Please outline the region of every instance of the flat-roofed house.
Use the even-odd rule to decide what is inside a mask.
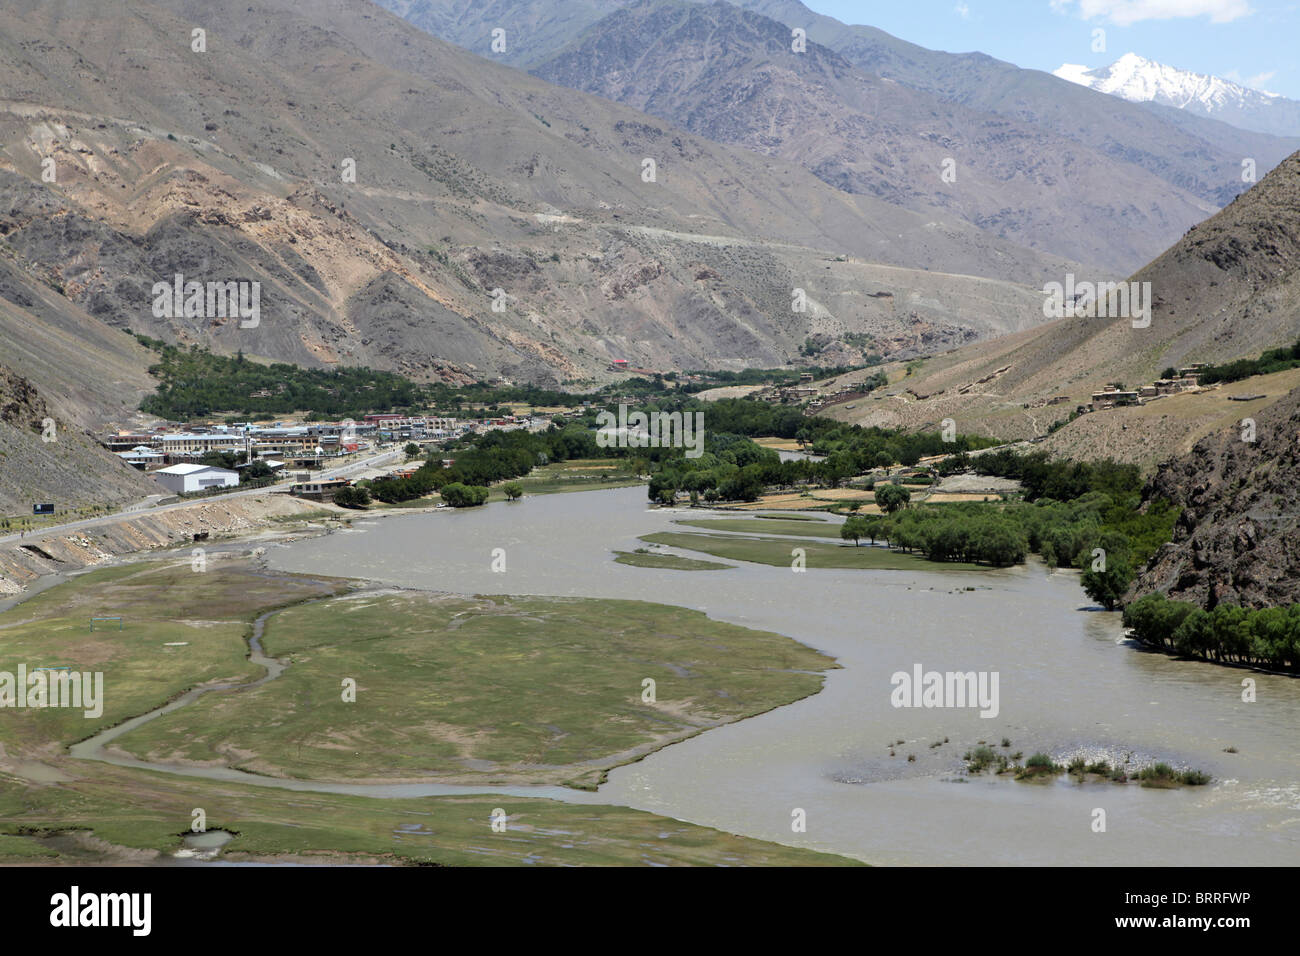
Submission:
[[[294,496],[316,500],[331,500],[336,492],[350,485],[350,480],[340,478],[338,479],[325,479],[302,481],[293,484],[290,489],[290,494]]]
[[[243,434],[227,433],[200,433],[182,432],[161,434],[158,439],[162,452],[174,460],[179,457],[199,457],[211,451],[222,451],[243,450],[245,441]]]
[[[163,453],[147,446],[141,445],[127,451],[121,451],[116,453],[124,462],[142,470],[146,469],[151,465],[161,465],[164,457]]]

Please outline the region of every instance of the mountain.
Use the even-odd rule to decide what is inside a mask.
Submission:
[[[1106,155],[1140,167],[1220,207],[1250,186],[1241,177],[1241,157],[1254,158],[1260,176],[1300,147],[1300,138],[1273,136],[1241,130],[1227,124],[1155,104],[1137,104],[1096,92],[1041,71],[1024,69],[981,53],[950,53],[930,50],[866,25],[849,25],[815,13],[796,0],[737,0],[741,6],[807,30],[808,38],[831,48],[858,67],[969,108],[997,113],[1085,143]]]
[[[861,73],[888,80],[967,112],[941,115],[980,158],[1003,122],[1010,138],[1026,142],[1027,129],[1042,135],[1039,146],[1069,140],[1071,154],[1087,157],[1086,170],[1099,171],[1101,158],[1128,168],[1119,181],[1138,184],[1140,171],[1165,181],[1156,196],[1190,196],[1219,209],[1250,185],[1242,177],[1242,157],[1253,158],[1259,177],[1300,147],[1300,137],[1280,137],[1238,129],[1225,123],[1161,105],[1129,103],[1039,71],[1027,70],[979,53],[954,54],[929,50],[870,26],[850,25],[814,12],[796,0],[736,0],[730,5],[771,19],[789,30],[806,29],[808,41],[839,56]],[[599,4],[570,0],[378,0],[381,4],[447,40],[522,69],[552,70],[548,63],[602,19],[622,16],[645,0],[608,0]],[[917,137],[939,150],[949,129],[921,99],[918,114],[907,114],[898,99],[902,127],[882,133],[881,124],[864,124],[860,98],[835,103],[845,84],[830,89],[813,91],[833,102],[810,115],[839,123],[830,138],[812,136],[806,152],[829,152],[831,162],[815,166],[830,182],[898,199],[934,183],[931,175],[899,182],[885,173],[909,157],[895,136],[912,145]],[[1154,209],[1140,202],[1125,212],[1164,218],[1169,228],[1153,230],[1144,254],[1123,261],[1129,271],[1181,236],[1181,198],[1170,209],[1161,198]],[[779,62],[754,62],[753,83],[773,82],[767,104],[760,102],[763,86],[754,84],[744,105],[756,120],[779,106],[778,98],[791,90],[790,78],[781,76],[788,57]],[[629,92],[631,102],[659,103],[646,109],[683,120],[689,103],[674,103],[655,88]],[[992,212],[993,227],[1024,230],[1028,225],[1017,221],[1021,209],[1046,220],[1052,212],[1021,203]],[[604,61],[583,64],[576,56],[565,68],[578,67],[570,82],[595,90]],[[626,50],[619,56],[639,64],[643,52],[648,65],[673,63],[665,44],[650,44],[642,51]],[[725,32],[698,39],[711,54],[733,56],[739,39]],[[1004,181],[988,176],[992,191],[962,210],[978,224]],[[1040,175],[1048,176],[1059,155],[1052,150],[1019,158],[1038,164]],[[783,142],[759,147],[767,153],[789,148],[795,132],[777,127],[767,133]],[[1110,194],[1094,191],[1086,176],[1080,193],[1100,210]],[[670,90],[697,79],[694,70],[668,75]],[[505,30],[508,45],[502,53],[491,52],[492,29]],[[993,167],[1016,162],[1008,149],[993,147]],[[606,87],[607,96],[641,81],[634,75]],[[701,99],[694,122],[706,123],[714,104]],[[846,152],[833,154],[832,139],[847,139]],[[856,161],[848,176],[836,178],[845,159]],[[810,83],[818,81],[816,69],[803,73]],[[618,51],[617,37],[609,30],[610,49]],[[872,106],[872,92],[861,88]]]
[[[634,0],[478,0],[374,0],[379,5],[428,32],[474,53],[525,70],[551,55],[609,12],[626,5]],[[503,43],[493,49],[493,30],[504,30]]]
[[[1066,64],[1054,71],[1054,75],[1083,86],[1133,102],[1161,104],[1212,118],[1247,130],[1289,137],[1300,135],[1300,103],[1275,94],[1256,90],[1218,77],[1185,71],[1128,53],[1109,66],[1090,70],[1085,66]]]
[[[1295,478],[1300,469],[1300,389],[1294,389],[1256,417],[1253,441],[1244,441],[1239,422],[1206,437],[1188,454],[1160,465],[1145,494],[1169,499],[1183,508],[1171,541],[1160,549],[1134,584],[1135,596],[1158,590],[1170,597],[1199,604],[1218,603],[1263,607],[1300,603],[1300,490]]]
[[[22,261],[4,239],[6,215],[0,211],[0,514],[29,514],[36,500],[53,503],[61,510],[91,503],[121,505],[158,492],[156,483],[103,449],[93,435],[109,419],[129,419],[143,396],[153,391],[154,383],[145,370],[151,355],[135,339],[95,318],[52,286],[47,276],[29,271],[33,264]],[[7,209],[5,189],[0,185],[0,210]],[[12,174],[0,173],[0,184],[13,179]]]
[[[107,451],[60,414],[50,399],[30,380],[0,364],[0,515],[30,515],[35,503],[53,503],[59,512],[91,503],[109,505],[128,503],[159,492],[157,483]],[[12,531],[0,529],[2,535]]]
[[[826,182],[850,193],[872,195],[923,213],[938,209],[1021,244],[1126,274],[1145,263],[1216,207],[1147,171],[1098,152],[1080,142],[1006,117],[963,107],[857,69],[839,54],[811,41],[804,52],[792,52],[790,27],[723,2],[704,5],[673,0],[647,0],[606,15],[552,57],[534,65],[531,72],[547,80],[625,103],[675,123],[705,137],[800,163]]]
[[[1300,156],[1298,152],[1222,211],[1197,226],[1130,280],[1148,284],[1152,303],[1149,328],[1135,328],[1132,318],[1069,316],[997,340],[965,347],[927,359],[920,371],[897,382],[888,395],[835,412],[836,417],[880,425],[932,426],[951,416],[962,430],[982,431],[1010,438],[1040,437],[1110,381],[1132,386],[1152,382],[1165,368],[1251,357],[1300,339]],[[1166,457],[1188,452],[1197,439],[1244,416],[1261,412],[1300,382],[1294,370],[1242,381],[1206,393],[1169,396],[1139,407],[1115,409],[1083,415],[1051,433],[1044,447],[1075,457],[1095,457],[1099,448],[1109,455],[1152,465]],[[1228,400],[1259,394],[1265,396],[1246,403]]]
[[[363,364],[451,382],[501,376],[540,383],[603,381],[611,357],[654,369],[783,365],[809,336],[867,336],[866,347],[897,351],[961,342],[1019,328],[1035,284],[1072,267],[1067,259],[1036,253],[939,212],[917,214],[868,196],[845,194],[792,163],[709,141],[627,107],[558,87],[449,45],[362,0],[125,0],[108,8],[92,0],[3,0],[0,69],[9,98],[0,105],[0,230],[15,269],[60,293],[51,300],[66,322],[83,312],[114,328],[304,365]],[[179,274],[187,280],[260,282],[261,312],[257,326],[214,316],[153,316],[154,286]],[[205,51],[191,49],[191,29],[207,23]],[[795,288],[807,292],[807,312],[790,309]],[[657,176],[643,179],[644,159],[657,162]]]

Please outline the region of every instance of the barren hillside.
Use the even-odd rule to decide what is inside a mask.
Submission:
[[[823,324],[878,337],[884,349],[924,328],[941,345],[1021,327],[1030,286],[1068,267],[1064,260],[1036,254],[950,217],[912,213],[871,197],[846,195],[795,164],[713,143],[629,108],[557,87],[447,44],[363,0],[125,0],[109,8],[93,0],[4,0],[0,63],[7,98],[0,105],[0,228],[15,266],[111,326],[309,365],[364,364],[454,382],[497,375],[539,382],[592,381],[616,356],[652,368],[781,365]],[[154,317],[152,287],[179,274],[188,280],[260,282],[259,325],[205,316]],[[796,287],[808,295],[807,312],[790,308]],[[194,50],[193,30],[205,30],[202,52]],[[887,276],[864,264],[892,266]]]
[[[879,400],[862,403],[851,413],[841,409],[831,414],[873,424],[931,425],[951,416],[962,430],[981,431],[1013,439],[1039,436],[1109,381],[1133,386],[1154,380],[1166,367],[1249,357],[1300,338],[1300,157],[1297,153],[1217,215],[1190,230],[1184,238],[1131,278],[1134,282],[1149,282],[1153,303],[1150,327],[1137,329],[1130,318],[1067,317],[1030,330],[951,351],[925,361],[917,373],[897,381]],[[1187,450],[1182,444],[1203,436],[1212,419],[1167,431],[1166,439],[1148,435],[1144,444],[1125,442],[1119,433],[1132,415],[1174,414],[1185,402],[1166,397],[1144,409],[1088,414],[1053,434],[1052,445],[1087,455],[1106,448],[1146,462]]]

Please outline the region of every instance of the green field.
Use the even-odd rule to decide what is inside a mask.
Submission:
[[[637,474],[628,472],[626,462],[615,459],[576,459],[539,466],[528,475],[516,480],[524,489],[525,495],[534,495],[603,489],[630,487],[644,484]],[[490,500],[502,500],[505,496],[498,484],[492,488]]]
[[[675,524],[717,531],[783,535],[792,536],[840,539],[840,523],[802,519],[739,518],[737,519],[705,519],[676,521]]]
[[[906,570],[936,572],[959,570],[988,570],[977,565],[954,562],[931,562],[920,556],[871,545],[833,544],[821,541],[805,541],[793,542],[788,539],[742,537],[733,535],[686,532],[659,532],[641,536],[641,541],[709,554],[720,558],[758,563],[774,566],[792,566],[794,548],[804,549],[806,568],[841,569]]]
[[[128,749],[302,775],[536,782],[563,780],[589,787],[608,768],[705,729],[816,693],[833,661],[785,637],[715,622],[698,612],[641,602],[537,598],[478,598],[359,592],[351,582],[259,571],[239,557],[211,556],[204,572],[174,558],[109,568],[81,575],[0,614],[0,670],[62,665],[105,673],[103,717],[87,720],[79,709],[0,709],[0,862],[131,862],[180,849],[195,807],[205,810],[208,828],[234,832],[223,856],[470,865],[545,864],[846,864],[845,859],[748,839],[626,808],[494,795],[385,799],[290,791],[74,760],[66,747],[208,681],[246,682],[264,673],[246,658],[252,619],[276,607],[265,634],[268,651],[291,662],[281,678],[253,690],[213,692],[118,739]],[[89,616],[123,615],[124,630],[88,630]],[[510,816],[507,833],[493,833],[488,817],[499,806]],[[357,679],[357,702],[342,703],[341,678]],[[644,677],[657,681],[655,704],[641,701]],[[72,830],[94,834],[88,844],[64,835]]]
[[[282,678],[246,692],[210,695],[117,739],[118,747],[149,761],[222,762],[257,773],[313,779],[436,779],[448,782],[596,784],[607,769],[719,723],[750,716],[817,692],[822,676],[803,672],[833,667],[832,660],[785,637],[713,621],[700,612],[644,602],[569,598],[458,597],[417,594],[387,595],[304,604],[280,612],[270,620],[263,640],[267,654],[292,661]],[[357,681],[357,700],[344,703],[339,685],[348,676]],[[644,678],[656,680],[657,704],[641,701]]]
[[[629,552],[616,552],[615,562],[633,566],[649,568],[679,570],[715,570],[731,568],[735,566],[726,564],[668,554]]]
[[[56,786],[31,787],[0,774],[0,832],[39,834],[83,830],[112,845],[93,858],[79,852],[56,852],[35,839],[0,834],[0,861],[15,863],[143,862],[143,854],[124,853],[121,848],[171,854],[180,848],[196,807],[204,810],[208,829],[225,829],[237,835],[221,852],[226,859],[291,858],[301,861],[476,866],[529,865],[858,865],[846,858],[754,840],[628,808],[492,795],[455,796],[413,799],[375,799],[221,783],[97,764],[77,780]],[[507,832],[493,832],[489,820],[496,807],[507,813]]]
[[[251,619],[263,610],[341,590],[345,583],[308,578],[284,578],[233,569],[211,556],[205,572],[193,571],[189,560],[126,565],[95,571],[39,594],[0,615],[0,670],[15,672],[20,661],[27,667],[65,667],[104,674],[104,707],[100,718],[86,718],[83,711],[64,708],[0,709],[0,741],[12,752],[45,750],[52,742],[72,743],[163,704],[197,684],[218,679],[247,680],[260,676],[262,670],[248,663],[245,637]],[[89,629],[90,617],[123,616],[123,629]]]

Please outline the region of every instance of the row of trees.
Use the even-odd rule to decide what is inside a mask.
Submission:
[[[796,434],[796,438],[809,441],[812,453],[827,457],[827,464],[838,467],[854,475],[896,465],[913,466],[922,458],[940,455],[957,455],[996,444],[995,440],[974,436],[953,434],[945,437],[943,432],[908,432],[877,427],[865,428],[832,423],[832,427],[813,433]]]
[[[957,456],[940,464],[940,473],[965,465],[981,474],[1019,479],[1024,488],[1024,499],[1033,505],[1009,505],[1005,511],[1018,521],[1027,538],[1029,549],[1041,555],[1049,566],[1079,568],[1085,592],[1109,610],[1117,608],[1139,570],[1170,537],[1180,509],[1161,497],[1144,500],[1141,473],[1137,466],[1110,461],[1076,462],[1049,459],[1045,452],[1023,454],[1005,449],[976,456]]]
[[[246,453],[238,451],[210,451],[201,456],[198,463],[232,470],[239,469],[240,484],[254,487],[273,483],[275,473],[265,461],[259,460],[247,463],[248,457]]]
[[[1234,382],[1248,377],[1282,371],[1300,366],[1300,339],[1294,345],[1264,351],[1258,359],[1244,359],[1222,365],[1210,366],[1197,372],[1199,384],[1206,385],[1221,382]]]
[[[390,503],[424,497],[455,483],[475,487],[484,487],[525,476],[537,466],[579,458],[646,456],[647,461],[640,464],[648,468],[648,459],[683,454],[679,449],[653,449],[603,448],[596,444],[595,432],[583,423],[573,422],[561,427],[553,426],[539,433],[516,430],[494,430],[468,440],[466,444],[446,451],[454,463],[444,467],[440,453],[435,453],[410,478],[380,479],[371,483],[371,494],[377,499]]]
[[[342,488],[335,492],[332,500],[334,504],[344,507],[357,509],[367,507],[371,501],[371,496],[367,486],[363,485],[351,485]]]
[[[374,410],[412,409],[421,402],[421,387],[398,374],[361,367],[340,367],[333,369],[307,369],[284,363],[264,364],[247,360],[241,353],[233,357],[217,355],[199,346],[183,348],[138,335],[140,341],[159,352],[159,360],[148,371],[161,381],[156,392],[142,400],[141,410],[167,419],[182,420],[204,417],[221,412],[233,412],[247,417],[289,413],[300,410],[311,410],[318,416],[360,418]]]
[[[1250,664],[1300,672],[1300,605],[1255,609],[1220,604],[1207,611],[1191,603],[1172,600],[1159,593],[1151,593],[1133,602],[1124,610],[1123,621],[1138,642],[1161,650],[1218,662]]]
[[[985,440],[962,435],[947,443],[939,432],[917,433],[843,425],[824,419],[807,419],[797,413],[799,425],[792,437],[811,443],[814,451],[827,455],[822,461],[803,460],[782,461],[775,451],[761,447],[739,432],[709,431],[704,455],[688,460],[677,450],[668,450],[658,459],[648,492],[651,500],[669,501],[679,492],[693,493],[707,501],[755,501],[767,490],[783,490],[811,484],[836,488],[850,478],[873,469],[915,464],[921,457],[939,454],[946,450],[981,447]],[[745,400],[728,400],[715,403],[726,411],[720,415],[706,413],[706,425],[719,420],[766,435],[791,431],[782,415],[790,410]],[[885,510],[894,510],[890,496],[907,495],[907,490],[891,485],[882,487]]]
[[[1028,552],[1038,553],[1050,567],[1078,567],[1086,594],[1110,610],[1118,606],[1141,566],[1171,535],[1178,510],[1162,498],[1143,503],[1139,470],[1110,462],[1080,463],[1048,460],[1043,453],[1024,455],[1003,451],[967,459],[967,465],[988,473],[1018,478],[1026,485],[1025,496],[1033,502],[1007,501],[952,504],[911,509],[884,524],[878,519],[850,519],[844,536],[878,537],[895,546],[922,553],[932,560],[986,563],[1002,566],[1021,562]],[[877,485],[876,500],[887,513],[899,510],[897,485]],[[1045,496],[1048,491],[1070,496],[1065,501]]]
[[[905,509],[893,516],[850,516],[841,527],[841,537],[858,543],[863,537],[874,543],[878,539],[893,547],[920,553],[931,561],[980,563],[998,567],[1010,566],[1024,561],[1028,545],[1026,537],[1016,522],[1002,513],[950,513],[937,508]]]

